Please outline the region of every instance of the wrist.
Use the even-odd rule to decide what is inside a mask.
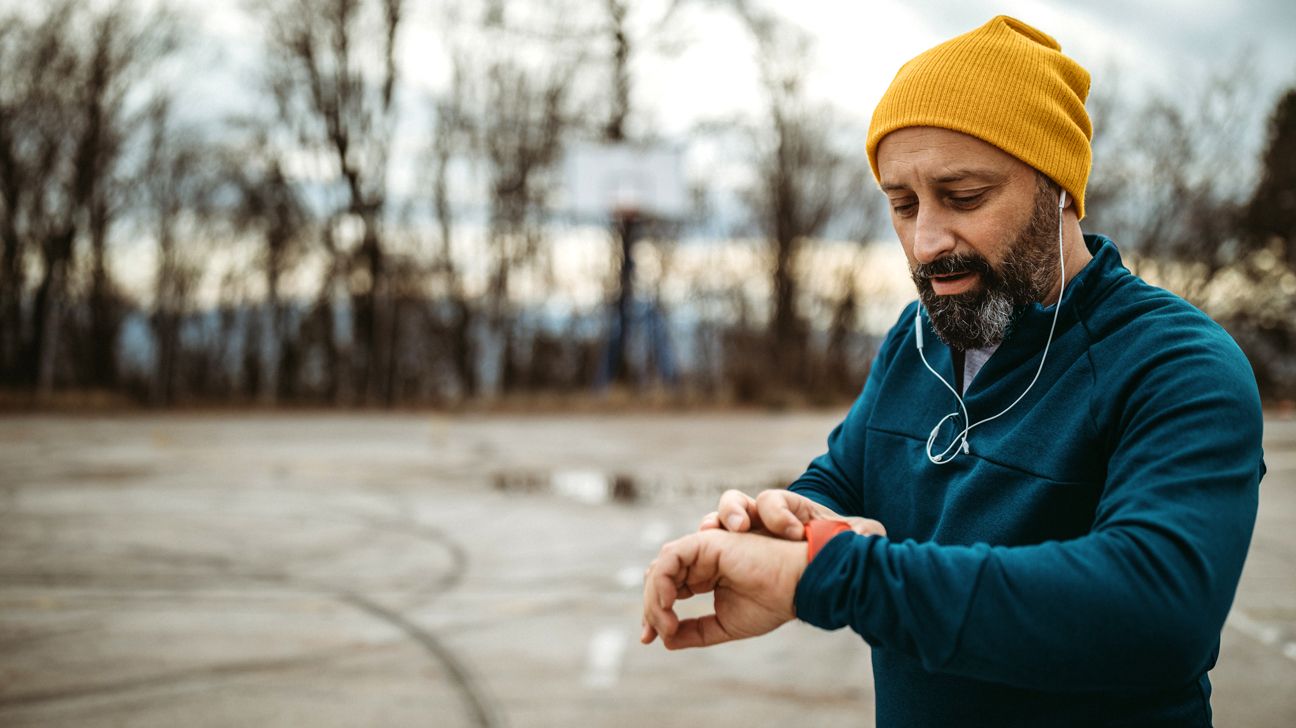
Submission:
[[[781,573],[780,586],[773,592],[780,594],[780,599],[785,609],[785,615],[788,620],[796,619],[795,598],[798,585],[808,566],[808,562],[804,555],[804,542],[775,539],[775,545],[781,555],[779,559]]]
[[[820,519],[813,519],[805,525],[805,531],[807,544],[806,553],[806,564],[810,563],[824,546],[837,535],[844,531],[850,530],[850,525],[844,521]]]

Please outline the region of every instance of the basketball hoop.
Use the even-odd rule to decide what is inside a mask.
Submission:
[[[610,219],[649,218],[660,220],[679,220],[688,213],[689,199],[685,180],[682,148],[671,145],[618,144],[582,142],[571,145],[564,162],[564,199],[561,208],[578,220],[605,222]]]
[[[631,378],[628,347],[633,328],[650,321],[650,355],[668,380],[673,380],[674,365],[669,343],[655,308],[649,308],[646,316],[638,311],[633,292],[633,245],[646,225],[682,220],[688,212],[689,199],[683,171],[683,151],[679,146],[596,143],[577,143],[569,149],[564,165],[564,200],[560,207],[577,220],[604,225],[611,223],[619,247],[620,267],[617,299],[610,303],[609,331],[605,354],[596,378],[596,387],[601,389],[614,380],[627,380]]]

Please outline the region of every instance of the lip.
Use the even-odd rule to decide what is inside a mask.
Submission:
[[[933,277],[929,279],[934,293],[938,295],[954,295],[968,291],[979,281],[979,273],[969,272],[956,278],[939,278]]]

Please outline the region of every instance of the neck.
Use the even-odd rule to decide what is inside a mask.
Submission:
[[[1066,208],[1063,223],[1063,258],[1065,265],[1065,279],[1068,284],[1085,266],[1092,259],[1092,255],[1085,244],[1082,230],[1071,208]],[[1041,301],[1042,305],[1049,306],[1057,303],[1061,289],[1060,282],[1050,290],[1048,296]]]

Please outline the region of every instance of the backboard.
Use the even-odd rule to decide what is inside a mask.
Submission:
[[[629,213],[666,220],[680,219],[688,213],[689,198],[684,175],[683,149],[678,146],[579,142],[570,146],[564,161],[564,211],[580,219],[604,221]]]

